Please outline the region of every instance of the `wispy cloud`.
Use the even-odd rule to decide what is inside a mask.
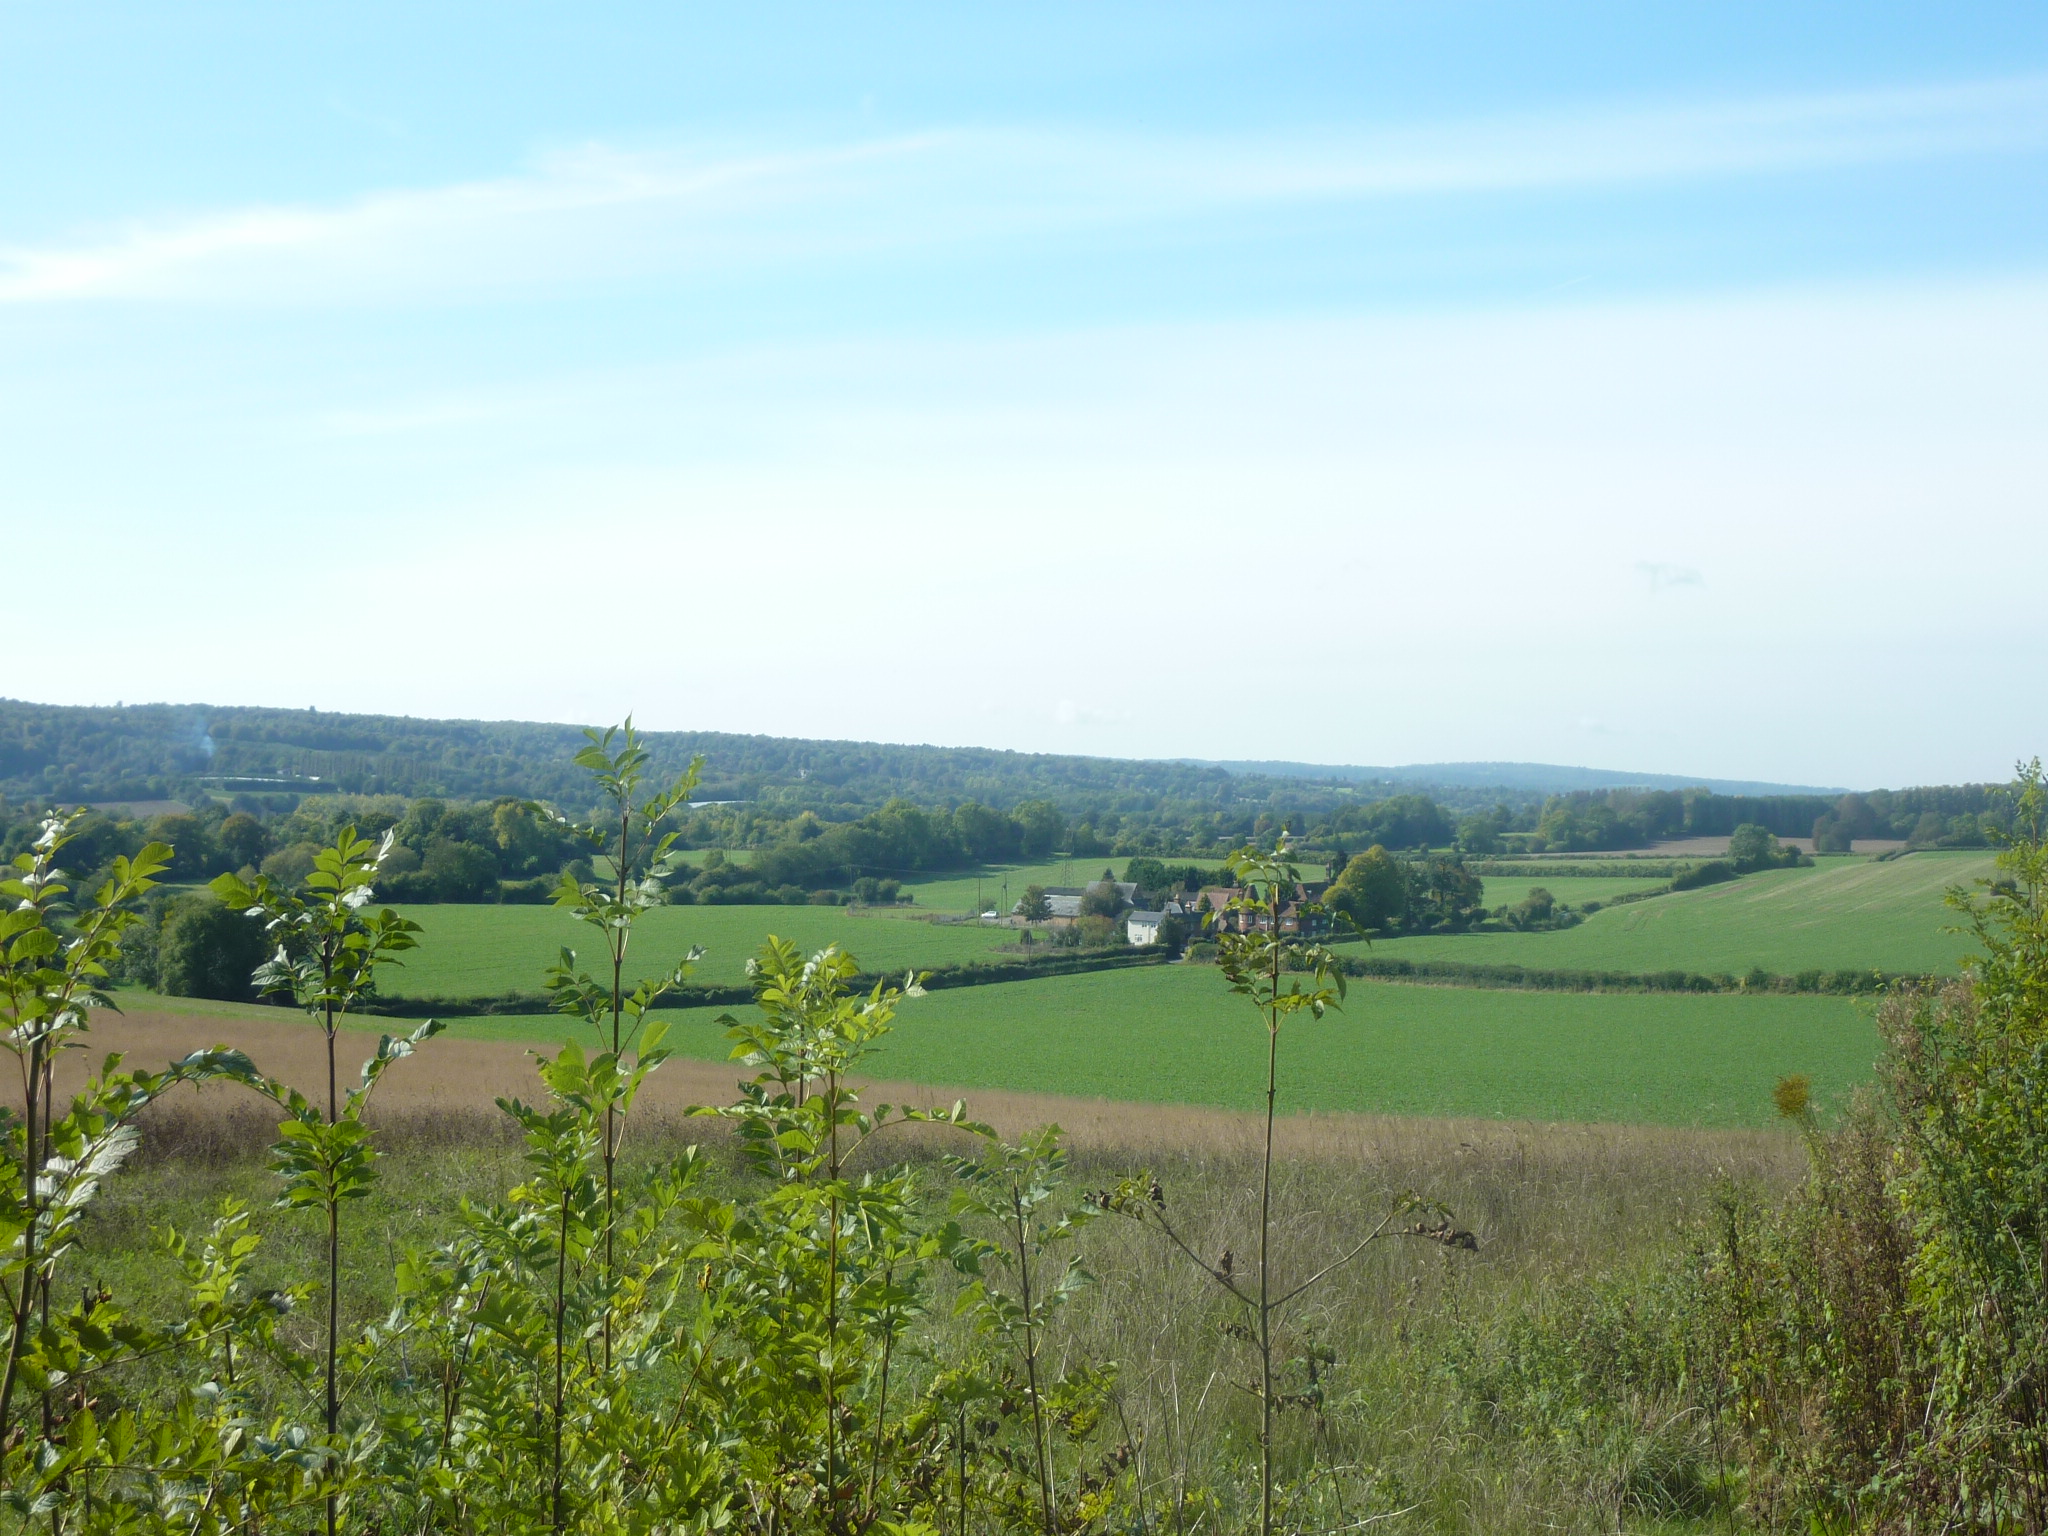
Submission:
[[[1689,566],[1668,563],[1643,561],[1637,563],[1636,570],[1647,581],[1652,593],[1681,588],[1705,585],[1703,574],[1697,569]]]
[[[1255,206],[1643,184],[2048,147],[2048,77],[2030,77],[1931,88],[1807,95],[1454,122],[1399,130],[1338,129],[1291,136],[1146,138],[1104,131],[952,130],[769,153],[721,153],[699,149],[624,150],[594,145],[546,157],[522,174],[421,189],[385,191],[334,204],[252,207],[121,229],[97,238],[0,249],[0,303],[110,298],[308,303],[529,290],[614,276],[840,258],[851,253],[999,240]]]
[[[423,189],[381,192],[341,204],[260,206],[169,225],[136,226],[100,243],[0,249],[0,303],[92,297],[310,297],[392,289],[531,281],[599,261],[615,266],[635,258],[616,243],[636,233],[663,237],[640,253],[670,261],[704,253],[723,236],[727,255],[740,255],[735,238],[775,209],[821,204],[860,181],[860,169],[930,157],[937,140],[913,137],[803,152],[718,158],[679,152],[620,152],[598,145],[549,156],[527,174]]]

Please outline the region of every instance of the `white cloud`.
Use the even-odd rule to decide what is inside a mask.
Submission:
[[[1270,203],[1417,197],[1722,177],[2032,148],[2048,144],[2048,77],[2027,77],[1921,89],[1853,92],[1476,120],[1390,131],[1341,126],[1310,134],[1167,139],[1087,131],[962,129],[774,153],[724,153],[708,148],[628,151],[594,144],[544,158],[527,173],[424,189],[383,191],[342,203],[248,208],[126,228],[101,238],[0,249],[0,304],[103,298],[318,303],[527,290],[629,274],[829,260],[853,253],[1004,239]]]

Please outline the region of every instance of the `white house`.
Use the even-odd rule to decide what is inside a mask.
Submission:
[[[1183,932],[1187,931],[1189,914],[1178,900],[1168,900],[1161,911],[1132,911],[1126,914],[1126,939],[1133,946],[1147,945],[1159,942],[1161,926],[1167,918],[1183,919]]]

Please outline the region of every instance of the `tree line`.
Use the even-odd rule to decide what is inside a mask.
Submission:
[[[1459,846],[1472,853],[1615,851],[1645,847],[1663,840],[1733,835],[1742,825],[1757,826],[1779,838],[1813,838],[1819,852],[1847,852],[1855,839],[1899,840],[1916,847],[1989,847],[2008,826],[2009,810],[2001,805],[2000,786],[1966,785],[1846,794],[1835,798],[1807,795],[1759,796],[1722,795],[1702,790],[1628,790],[1588,791],[1550,797],[1531,813],[1502,807],[1462,819],[1455,834]]]

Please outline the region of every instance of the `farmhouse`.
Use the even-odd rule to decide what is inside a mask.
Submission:
[[[1269,921],[1265,916],[1240,911],[1228,911],[1229,903],[1245,894],[1240,887],[1212,887],[1201,891],[1195,911],[1209,918],[1214,929],[1229,932],[1266,931]],[[1314,935],[1328,932],[1329,924],[1327,914],[1320,912],[1303,913],[1302,907],[1317,900],[1328,888],[1329,881],[1296,885],[1292,898],[1283,903],[1280,910],[1280,928],[1283,934]]]

